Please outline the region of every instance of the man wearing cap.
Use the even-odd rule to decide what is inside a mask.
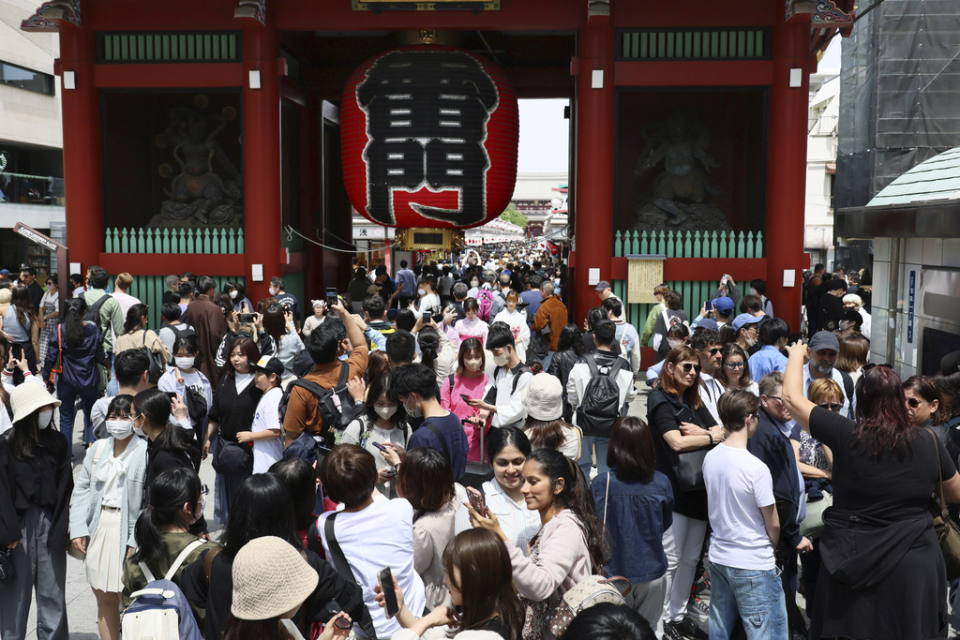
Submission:
[[[622,364],[622,360],[611,352],[611,345],[616,339],[616,328],[612,321],[601,319],[593,324],[593,337],[598,349],[594,354],[586,354],[572,369],[566,383],[568,401],[573,408],[575,417],[584,399],[586,388],[593,376],[588,358],[593,360],[599,375],[612,375],[619,389],[620,399],[620,415],[626,415],[626,408],[636,395],[633,372],[629,366]],[[609,470],[606,464],[609,436],[617,417],[612,417],[607,428],[596,424],[591,428],[578,424],[584,431],[582,440],[579,464],[585,478],[589,478],[592,465],[592,455],[595,447],[598,475],[602,475]],[[558,411],[562,410],[562,403],[557,407]]]
[[[732,298],[725,296],[720,296],[711,301],[716,313],[715,319],[719,327],[725,324],[731,324],[735,310],[735,303]]]
[[[849,293],[843,296],[842,301],[845,309],[858,312],[862,318],[862,323],[860,328],[860,332],[863,337],[869,340],[871,335],[871,326],[872,318],[870,314],[863,309],[863,301],[860,295],[853,293]]]
[[[820,298],[817,319],[819,324],[819,328],[832,330],[838,327],[844,313],[844,303],[840,300],[846,293],[847,285],[845,281],[841,279],[835,279],[827,281],[822,287],[824,291]]]
[[[242,445],[252,442],[253,452],[253,473],[266,473],[273,464],[282,458],[283,450],[281,441],[282,427],[279,417],[279,406],[284,393],[280,385],[285,369],[281,361],[273,356],[264,356],[254,366],[254,385],[263,393],[257,405],[250,431],[241,431],[237,433],[237,441]]]
[[[835,368],[835,364],[839,351],[839,340],[831,331],[819,331],[812,337],[808,346],[808,364],[803,367],[804,397],[806,397],[813,380],[825,378],[831,378],[839,384],[844,394],[844,401],[841,414],[853,419],[856,408],[856,399],[854,393],[854,383],[848,374]]]
[[[764,376],[775,371],[785,372],[787,364],[787,358],[781,353],[787,343],[789,335],[789,326],[784,320],[777,318],[772,318],[759,325],[759,339],[761,346],[759,351],[749,357],[748,363],[750,374],[752,379],[759,382]]]
[[[611,283],[605,280],[602,280],[596,285],[595,290],[600,299],[601,303],[611,297],[612,297],[618,300],[621,299],[613,293]]]
[[[762,318],[748,313],[744,313],[737,316],[732,323],[736,338],[735,343],[747,352],[756,344],[759,338],[759,324]]]

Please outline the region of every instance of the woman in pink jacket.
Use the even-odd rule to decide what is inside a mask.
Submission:
[[[468,505],[473,526],[491,530],[504,540],[512,562],[514,583],[526,609],[522,640],[555,640],[549,628],[550,617],[565,592],[592,573],[603,560],[605,543],[602,525],[597,517],[590,488],[577,465],[555,450],[537,449],[527,460],[523,468],[524,483],[522,490],[527,508],[540,512],[542,526],[530,543],[529,554],[525,556],[502,532],[495,514],[488,511],[482,516]]]

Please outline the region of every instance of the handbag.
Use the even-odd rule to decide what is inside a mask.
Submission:
[[[813,539],[821,535],[824,525],[823,515],[827,508],[833,506],[833,494],[827,491],[822,491],[823,496],[820,500],[814,501],[807,501],[806,506],[806,513],[804,518],[801,522],[799,531],[801,536]]]
[[[220,438],[212,461],[212,465],[217,473],[227,475],[250,476],[253,472],[253,454],[250,446]]]
[[[673,470],[677,478],[679,491],[684,492],[705,491],[705,484],[702,469],[706,455],[713,448],[708,446],[701,449],[691,451],[679,452],[677,456],[677,461],[673,466]],[[678,427],[682,421],[679,414],[686,409],[682,407],[675,415]]]
[[[947,509],[942,486],[942,477],[940,473],[940,463],[939,442],[931,429],[926,428],[933,438],[937,455],[940,501],[940,505],[936,508],[931,507],[934,517],[933,521],[934,527],[945,563],[948,582],[960,578],[960,527],[951,517]]]
[[[56,381],[55,374],[62,374],[63,370],[62,336],[61,327],[63,326],[58,324],[57,329],[58,353],[57,366],[52,368],[50,373],[49,382],[54,385]]]
[[[602,566],[594,565],[596,574],[586,577],[565,593],[550,619],[550,629],[555,638],[561,638],[578,614],[582,611],[598,604],[607,603],[618,605],[626,605],[624,596],[630,593],[632,586],[627,578],[620,576],[605,578],[602,573]],[[605,496],[605,503],[603,523],[603,529],[605,533],[610,481],[610,472],[608,472]],[[622,593],[612,582],[623,581],[627,583],[627,589]]]
[[[8,586],[16,581],[17,574],[11,557],[12,549],[7,548],[0,551],[0,586]]]

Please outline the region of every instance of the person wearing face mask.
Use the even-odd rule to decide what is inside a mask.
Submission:
[[[222,292],[227,294],[230,298],[236,310],[240,312],[253,312],[253,307],[252,303],[246,295],[245,288],[242,282],[231,282],[224,283]]]
[[[388,393],[393,374],[386,373],[370,380],[364,413],[348,425],[339,438],[337,444],[355,444],[370,452],[376,460],[378,478],[376,487],[379,492],[389,498],[396,497],[395,484],[397,469],[385,459],[377,445],[395,445],[399,447],[406,448],[412,432],[401,404],[392,399]]]
[[[86,577],[96,597],[98,609],[97,619],[100,638],[108,640],[118,640],[120,632],[120,597],[123,587],[122,581],[123,563],[128,553],[136,548],[134,525],[142,509],[143,483],[146,467],[147,444],[140,438],[134,437],[133,422],[130,416],[132,395],[119,395],[111,401],[107,412],[106,429],[109,435],[88,449],[72,495],[70,507],[70,538],[74,550],[84,555]]]
[[[293,315],[293,320],[297,331],[301,330],[301,309],[296,297],[284,291],[284,281],[278,277],[272,277],[269,290],[270,295],[283,307],[285,311],[289,310]]]
[[[60,428],[67,439],[68,444],[72,449],[75,399],[81,398],[83,405],[85,432],[80,436],[83,442],[93,441],[91,411],[99,396],[100,375],[97,365],[109,366],[103,346],[102,334],[96,324],[82,320],[87,306],[82,298],[70,298],[64,304],[64,320],[51,335],[40,379],[48,382],[54,369],[61,369],[56,391],[63,407],[60,412]]]
[[[516,349],[512,331],[504,325],[499,324],[490,331],[487,346],[493,357],[493,361],[496,366],[493,375],[488,381],[483,400],[471,399],[468,404],[481,412],[481,416],[492,413],[492,427],[501,427],[510,425],[521,426],[527,417],[523,402],[522,392],[533,377],[533,373],[520,359]]]
[[[437,395],[437,380],[432,370],[423,364],[409,364],[394,370],[390,386],[390,395],[398,400],[410,418],[423,418],[423,422],[408,441],[407,450],[423,447],[431,447],[442,452],[451,463],[456,481],[460,481],[465,474],[468,446],[466,435],[459,417],[442,406]],[[405,454],[404,449],[392,444],[382,454],[387,461],[395,466],[401,462]]]
[[[478,317],[479,309],[479,304],[477,300],[473,298],[467,298],[463,303],[463,307],[465,318],[456,322],[454,328],[461,342],[469,338],[477,338],[484,346],[489,330],[489,324]]]
[[[440,384],[441,396],[440,401],[443,408],[455,414],[463,422],[468,442],[468,461],[481,461],[480,437],[479,429],[484,428],[486,433],[489,429],[489,425],[481,415],[481,411],[468,404],[467,399],[482,399],[488,382],[488,377],[484,371],[486,363],[485,352],[479,338],[468,338],[461,343],[458,357],[456,370]]]
[[[67,439],[53,425],[54,409],[62,404],[39,385],[24,383],[10,391],[10,405],[13,411],[13,427],[0,440],[0,548],[7,550],[17,577],[12,582],[0,588],[0,638],[20,640],[25,639],[32,598],[31,591],[35,589],[37,603],[37,637],[46,640],[67,640],[68,634],[65,594],[66,566],[66,549],[68,542],[68,503],[74,484]]]
[[[757,344],[759,337],[759,329],[762,318],[753,315],[749,313],[742,313],[735,318],[733,322],[733,327],[736,337],[735,342],[744,352],[749,353],[753,347]]]
[[[199,476],[191,469],[175,468],[163,472],[147,485],[146,505],[136,522],[135,531],[136,551],[124,561],[122,602],[124,607],[129,606],[132,593],[144,588],[149,581],[165,576],[179,558],[181,562],[170,579],[180,587],[185,568],[197,559],[203,552],[216,546],[213,542],[204,540],[191,533],[191,529],[202,517],[208,490],[201,482]],[[204,627],[205,611],[190,603],[200,628]],[[179,557],[184,550],[189,550],[184,558]],[[148,570],[149,575],[145,574],[144,567]]]
[[[205,432],[205,425],[209,410],[213,403],[213,395],[211,383],[197,367],[196,363],[198,352],[196,341],[188,337],[180,337],[174,344],[174,369],[163,374],[158,382],[157,388],[162,391],[177,394],[183,398],[189,410],[189,418],[198,443],[203,443]]]
[[[435,292],[437,284],[436,277],[432,274],[425,274],[420,280],[416,291],[419,298],[415,308],[415,312],[418,318],[427,317],[440,313],[442,307],[439,295]]]

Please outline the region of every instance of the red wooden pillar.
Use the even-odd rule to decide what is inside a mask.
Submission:
[[[579,50],[577,74],[575,184],[575,223],[576,245],[574,278],[575,296],[574,320],[578,325],[590,309],[598,305],[600,301],[589,282],[590,269],[600,269],[600,280],[611,280],[613,229],[615,103],[614,68],[615,44],[615,30],[610,16],[594,16],[585,19],[579,34]]]
[[[67,244],[70,250],[70,261],[81,263],[83,270],[99,261],[99,255],[104,247],[104,225],[101,142],[101,118],[98,91],[94,84],[94,64],[96,57],[96,43],[95,34],[88,24],[79,28],[63,20],[60,26],[61,88],[63,151],[63,164],[65,183]],[[64,89],[62,81],[67,72],[73,72],[75,89]],[[67,270],[70,265],[60,265],[61,270]]]
[[[244,208],[245,261],[248,295],[254,302],[268,296],[269,278],[281,275],[281,215],[280,124],[279,47],[278,34],[268,21],[267,27],[254,20],[244,20],[243,33],[243,59],[244,71],[243,108]],[[253,265],[262,265],[264,279],[258,283],[252,280]],[[259,71],[259,88],[251,88],[251,71]]]
[[[804,254],[804,220],[809,78],[810,15],[798,14],[789,22],[777,24],[772,33],[773,59],[773,80],[770,90],[768,126],[768,169],[766,202],[765,247],[767,262],[766,290],[774,305],[775,314],[788,322],[792,331],[800,331],[802,270],[807,267]],[[794,287],[784,287],[784,270],[795,270]],[[790,87],[791,69],[800,69],[800,86]]]

